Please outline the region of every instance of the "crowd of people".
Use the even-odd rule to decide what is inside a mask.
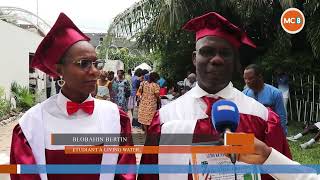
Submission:
[[[177,98],[181,93],[176,92],[178,88],[173,86],[168,91],[167,83],[164,77],[160,77],[157,72],[150,72],[146,70],[138,69],[134,71],[133,76],[130,68],[126,75],[123,70],[118,70],[116,77],[113,71],[106,71],[102,70],[99,78],[97,81],[97,86],[96,90],[91,94],[98,99],[111,101],[116,104],[120,107],[126,112],[131,115],[132,121],[132,125],[138,128],[142,127],[141,128],[145,131],[150,124],[153,117],[155,113],[160,107]],[[181,90],[185,89],[184,87],[180,87]]]
[[[110,101],[116,104],[126,112],[131,115],[132,126],[138,128],[142,128],[145,133],[153,117],[158,109],[176,99],[190,90],[196,85],[196,74],[188,71],[187,75],[182,84],[176,83],[169,84],[165,77],[160,76],[157,72],[151,72],[138,68],[133,72],[129,68],[126,74],[124,70],[118,70],[116,76],[113,71],[107,71],[101,70],[96,89],[92,94],[97,99]]]
[[[194,135],[206,135],[205,143],[219,140],[221,136],[214,127],[211,120],[212,116],[211,108],[213,103],[222,99],[234,102],[239,109],[240,119],[236,132],[251,133],[256,137],[254,153],[238,155],[238,160],[251,164],[298,164],[291,160],[291,154],[287,140],[286,113],[280,90],[264,83],[261,71],[257,65],[249,65],[244,71],[244,79],[247,86],[242,92],[233,87],[231,80],[235,74],[241,74],[239,65],[245,65],[239,57],[239,51],[243,44],[255,50],[256,46],[242,30],[217,13],[212,12],[192,19],[184,25],[183,29],[196,33],[196,40],[195,50],[192,55],[192,61],[196,69],[195,73],[190,72],[182,83],[167,88],[165,78],[154,72],[137,69],[131,77],[131,71],[118,70],[115,75],[113,71],[103,72],[104,60],[98,60],[94,47],[89,43],[89,38],[81,32],[65,14],[61,13],[57,21],[38,47],[32,62],[32,66],[55,78],[60,78],[58,84],[61,89],[58,94],[51,97],[27,111],[13,130],[10,164],[96,164],[101,165],[136,164],[135,154],[92,154],[70,155],[64,153],[64,146],[55,145],[51,143],[52,133],[95,134],[99,133],[108,134],[131,135],[134,121],[139,122],[146,133],[146,146],[158,146],[162,143],[168,143],[163,134],[192,134],[191,143],[199,143],[204,140]],[[133,173],[69,174],[13,174],[11,179],[62,179],[112,179],[135,180],[137,175]],[[156,154],[142,154],[140,164],[179,165],[189,165],[198,162],[193,155],[181,154],[160,153]],[[138,179],[143,180],[170,179],[183,180],[199,178],[188,173],[167,174],[159,173],[157,174],[139,174]],[[316,179],[318,175],[310,174],[303,174],[298,176],[282,174],[271,174],[273,178],[284,179]],[[215,164],[223,164],[229,160],[227,156],[206,156],[204,162],[215,162]],[[233,174],[228,177],[213,173],[210,178],[234,179]],[[119,146],[133,146],[132,141],[119,142]],[[272,178],[264,174],[260,178],[264,180]],[[132,113],[133,123],[126,112]],[[302,135],[298,135],[291,139],[297,140]],[[173,100],[165,105],[166,100]]]

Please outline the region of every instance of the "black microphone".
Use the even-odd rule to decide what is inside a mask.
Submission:
[[[212,105],[212,111],[211,117],[212,123],[217,131],[220,133],[224,133],[224,145],[226,145],[226,133],[231,132],[235,132],[238,126],[240,117],[238,109],[236,105],[236,104],[231,101],[225,100],[219,100]],[[236,154],[232,153],[230,156],[231,161],[234,165],[236,162]]]

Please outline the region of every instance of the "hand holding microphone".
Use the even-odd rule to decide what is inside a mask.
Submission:
[[[238,126],[240,117],[238,109],[235,103],[232,102],[227,100],[219,100],[212,105],[211,117],[212,123],[217,131],[220,133],[224,133],[224,145],[226,145],[226,133],[235,132]],[[232,163],[235,164],[237,159],[235,154],[231,154],[230,157]]]
[[[220,133],[224,133],[224,145],[226,145],[226,133],[235,132],[238,126],[240,117],[238,109],[235,103],[232,102],[227,100],[220,100],[218,101],[212,105],[212,122],[216,130]],[[238,160],[246,163],[253,164],[261,164],[265,162],[265,161],[269,156],[271,152],[271,148],[269,147],[264,143],[256,138],[254,140],[254,146],[255,152],[251,154],[239,154],[238,156]],[[234,164],[237,160],[236,154],[232,154],[228,157],[230,157],[232,163]]]
[[[238,156],[238,160],[245,163],[250,164],[263,164],[269,156],[271,154],[272,148],[268,146],[263,142],[256,138],[254,140],[254,153],[246,154],[239,154]]]

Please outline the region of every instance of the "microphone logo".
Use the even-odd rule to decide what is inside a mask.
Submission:
[[[233,106],[225,105],[221,105],[217,107],[217,109],[218,111],[225,110],[235,111],[235,108]]]

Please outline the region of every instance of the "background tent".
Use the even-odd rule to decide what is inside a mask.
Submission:
[[[141,64],[136,67],[135,67],[134,71],[135,71],[140,68],[140,69],[144,70],[144,69],[149,71],[149,73],[152,69],[148,64],[144,63]]]

